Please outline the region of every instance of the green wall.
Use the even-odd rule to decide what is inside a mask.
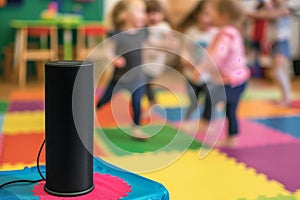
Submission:
[[[23,5],[16,7],[8,7],[0,8],[0,47],[1,53],[3,47],[7,45],[12,44],[14,40],[14,30],[10,26],[10,21],[14,19],[39,19],[41,11],[46,9],[48,4],[49,4],[50,0],[24,0]],[[103,0],[96,0],[90,3],[78,3],[73,0],[62,0],[62,7],[61,9],[63,13],[67,13],[72,11],[72,7],[76,4],[80,4],[82,7],[83,15],[84,19],[91,20],[99,20],[99,21],[103,19]],[[1,72],[2,67],[1,65],[0,70]]]

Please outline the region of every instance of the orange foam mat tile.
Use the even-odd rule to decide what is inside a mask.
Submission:
[[[0,166],[9,165],[14,165],[20,163],[22,163],[26,165],[31,163],[36,162],[37,157],[38,153],[39,150],[45,137],[44,132],[38,132],[29,134],[28,133],[24,134],[21,133],[13,135],[8,135],[4,134],[3,136],[2,151],[3,149],[2,155],[2,159],[0,165]],[[40,162],[45,162],[45,154],[43,149],[40,159]]]
[[[4,138],[3,134],[0,133],[0,165],[2,163],[3,153],[3,138]]]
[[[300,109],[296,109],[292,107],[288,107],[279,105],[271,101],[257,100],[245,100],[240,102],[238,110],[238,115],[239,117],[250,118],[258,118],[273,117],[280,116],[295,115],[300,114]]]
[[[21,89],[13,91],[10,95],[9,99],[12,100],[16,101],[16,100],[20,101],[20,100],[24,101],[33,100],[44,100],[45,98],[44,89],[40,88],[42,89]]]
[[[12,135],[0,135],[0,153],[3,152],[0,155],[0,165],[7,165],[9,166],[14,165],[17,163],[21,163],[26,164],[31,163],[36,161],[38,150],[39,150],[43,140],[46,138],[44,132],[30,133],[20,133]],[[107,155],[102,145],[101,146],[97,143],[95,143],[94,148],[94,155],[98,157],[103,157]],[[44,158],[41,157],[40,161],[44,163]],[[44,156],[44,153],[41,155]]]
[[[95,123],[101,127],[111,127],[130,126],[133,124],[132,117],[131,118],[132,114],[131,106],[128,102],[128,95],[121,94],[117,93],[113,98],[111,102],[109,102],[105,105],[96,111],[96,121]],[[159,116],[160,115],[154,114],[149,116],[147,113],[147,109],[142,107],[141,122],[143,124],[159,124],[165,122],[165,120]]]

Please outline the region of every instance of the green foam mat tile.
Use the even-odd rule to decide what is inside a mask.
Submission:
[[[260,196],[256,199],[258,200],[296,200],[298,199],[294,196],[290,195],[286,196],[284,195],[280,195],[275,197],[270,197]]]
[[[169,126],[148,126],[141,129],[146,133],[150,135],[153,131],[157,133],[146,141],[138,141],[133,139],[130,135],[130,128],[124,129],[117,128],[113,129],[102,129],[98,128],[97,133],[103,141],[104,141],[111,151],[117,155],[128,155],[134,153],[138,153],[155,152],[160,150],[167,151],[183,151],[187,149],[193,150],[197,150],[201,147],[201,143],[188,136]]]
[[[0,101],[0,113],[6,113],[8,108],[8,102],[4,101]]]

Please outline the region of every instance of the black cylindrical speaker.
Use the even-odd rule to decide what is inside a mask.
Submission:
[[[45,117],[46,151],[46,178],[45,191],[56,196],[73,196],[82,195],[92,191],[94,187],[93,180],[93,145],[94,123],[94,66],[92,62],[72,61],[58,61],[45,63]]]

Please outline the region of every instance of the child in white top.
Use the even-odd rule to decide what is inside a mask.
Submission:
[[[264,9],[256,12],[248,13],[248,16],[255,19],[264,19],[268,20],[267,41],[270,45],[273,59],[272,68],[273,66],[273,76],[274,80],[279,84],[280,90],[282,94],[281,105],[289,105],[291,100],[291,86],[290,79],[288,73],[289,60],[291,56],[289,41],[291,36],[291,23],[290,12],[286,3],[287,0],[271,0],[268,9]]]
[[[148,98],[151,105],[156,103],[154,95],[151,86],[152,86],[151,81],[159,76],[165,71],[165,67],[167,58],[167,52],[165,51],[168,47],[169,42],[171,33],[171,26],[167,21],[165,15],[164,10],[161,5],[157,0],[146,0],[147,24],[149,33],[148,38],[144,45],[143,54],[143,70],[147,78],[146,90],[146,94]]]
[[[184,76],[188,79],[187,84],[187,89],[190,101],[190,104],[185,115],[185,120],[189,119],[194,110],[198,107],[198,97],[201,93],[205,93],[204,111],[202,113],[201,120],[203,121],[203,125],[208,123],[212,117],[212,109],[210,97],[208,89],[208,84],[211,85],[210,89],[214,88],[209,82],[210,82],[208,77],[203,74],[201,79],[195,76],[194,77],[193,68],[189,67],[190,63],[185,62],[188,60],[195,66],[199,65],[204,56],[205,50],[210,44],[218,31],[213,25],[212,27],[211,19],[209,11],[208,0],[203,0],[198,3],[194,9],[187,17],[179,27],[179,30],[185,34],[188,38],[185,42],[183,50],[181,56],[183,57],[182,61],[183,65],[183,72]]]
[[[121,89],[127,89],[131,94],[131,105],[133,112],[133,125],[131,131],[131,136],[135,139],[142,140],[146,140],[150,137],[140,129],[141,123],[141,100],[145,90],[144,86],[145,80],[144,74],[140,66],[142,63],[142,46],[148,35],[148,30],[144,28],[145,24],[146,14],[145,10],[146,6],[143,0],[122,0],[117,3],[113,9],[111,17],[112,18],[113,30],[108,33],[110,38],[107,42],[106,47],[106,57],[111,61],[114,68],[114,73],[104,93],[97,103],[97,109],[101,108],[111,100],[115,93]]]

